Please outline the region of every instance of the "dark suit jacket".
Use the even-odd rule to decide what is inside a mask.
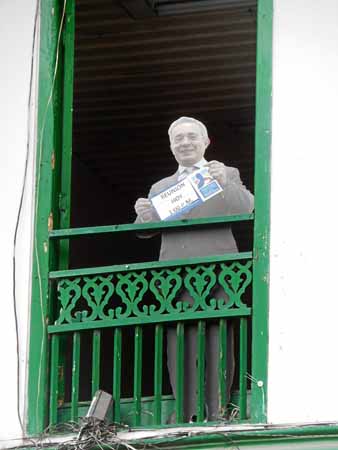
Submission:
[[[162,239],[159,260],[167,260],[195,257],[201,257],[211,255],[220,255],[226,253],[237,252],[237,246],[231,230],[231,225],[226,225],[219,227],[205,227],[201,229],[187,229],[162,231]],[[238,169],[230,167],[226,167],[227,173],[227,183],[222,192],[179,217],[179,219],[190,218],[200,218],[251,213],[254,206],[254,197],[246,188],[243,184],[240,178]],[[150,190],[148,196],[150,198],[178,182],[179,171],[174,174],[161,180],[153,185]],[[160,220],[154,209],[153,216],[153,220],[156,221]],[[150,237],[154,234],[146,234],[139,237]],[[136,222],[140,223],[141,219],[137,217]]]

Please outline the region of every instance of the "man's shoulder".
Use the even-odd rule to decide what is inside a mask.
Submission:
[[[237,174],[239,173],[239,169],[235,167],[229,166],[226,165],[226,170],[230,173]]]

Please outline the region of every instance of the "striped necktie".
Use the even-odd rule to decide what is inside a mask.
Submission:
[[[196,166],[192,166],[190,167],[186,167],[181,173],[178,178],[178,181],[180,181],[184,179],[192,173],[197,170],[198,170],[198,167]]]

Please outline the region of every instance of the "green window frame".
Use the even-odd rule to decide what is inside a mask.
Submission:
[[[68,239],[61,239],[57,254],[50,244],[50,232],[56,225],[61,230],[69,227],[70,219],[70,191],[71,169],[73,79],[75,0],[43,0],[40,7],[40,42],[38,108],[35,217],[33,255],[31,313],[28,388],[27,430],[30,435],[41,433],[46,427],[48,415],[48,397],[49,383],[54,383],[57,391],[56,373],[50,380],[49,365],[49,344],[47,331],[48,321],[52,313],[53,301],[48,301],[50,294],[49,267],[56,267],[60,270],[67,268],[68,254]],[[255,149],[255,200],[253,274],[252,355],[251,419],[252,423],[266,423],[267,397],[268,322],[269,231],[270,209],[270,172],[272,77],[272,28],[273,0],[258,0],[256,103]],[[64,29],[59,33],[61,21]],[[59,63],[55,70],[57,59]]]

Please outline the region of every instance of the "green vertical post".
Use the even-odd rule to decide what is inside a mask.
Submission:
[[[197,421],[201,423],[204,419],[205,392],[205,336],[206,328],[204,319],[198,322],[197,351],[197,405]]]
[[[58,376],[59,354],[59,335],[53,334],[51,338],[51,360],[50,365],[51,363],[50,372],[50,393],[49,416],[49,424],[54,426],[57,422],[58,395]]]
[[[141,400],[142,378],[142,359],[143,335],[141,326],[136,326],[134,333],[135,338],[134,347],[134,413],[134,425],[137,426],[141,424]]]
[[[55,267],[55,256],[49,247],[49,229],[56,225],[58,213],[55,204],[57,171],[55,167],[55,154],[59,151],[61,130],[58,123],[58,118],[61,112],[61,102],[60,63],[56,68],[56,62],[61,60],[57,57],[62,54],[61,33],[64,16],[62,6],[57,0],[44,0],[40,5],[40,36],[39,71],[39,90],[36,154],[35,197],[35,214],[33,252],[32,287],[30,340],[29,359],[30,363],[28,385],[28,410],[27,433],[31,435],[36,435],[44,431],[47,424],[48,414],[48,366],[49,352],[46,326],[48,322],[48,315],[51,309],[49,303],[49,286],[48,275],[49,267]],[[55,382],[56,371],[52,382]]]
[[[92,337],[92,375],[91,388],[92,398],[96,392],[99,388],[100,382],[100,361],[101,339],[101,330],[94,330]]]
[[[67,46],[63,47],[63,26],[65,25],[67,13],[74,1],[43,0],[40,4],[40,46],[39,69],[39,106],[37,132],[35,219],[34,230],[32,296],[31,315],[32,319],[30,345],[30,366],[28,388],[28,412],[27,433],[32,434],[38,434],[44,430],[47,420],[47,394],[48,390],[47,375],[48,354],[46,324],[48,315],[53,314],[55,305],[49,304],[54,299],[54,295],[48,295],[48,269],[56,267],[67,268],[60,264],[59,255],[49,248],[48,235],[49,229],[61,226],[68,227],[69,223],[61,223],[59,212],[59,196],[61,184],[63,136],[62,132],[66,119],[63,101],[67,102],[72,95],[69,91],[64,94],[63,73],[73,73],[73,58],[68,57],[68,62],[64,61],[64,56],[68,53]],[[59,353],[58,362],[60,375],[63,370],[63,340],[59,338]],[[63,380],[57,373],[59,396],[64,391]],[[73,133],[70,128],[69,134]]]
[[[61,178],[59,198],[60,224],[60,229],[69,228],[70,224],[71,198],[72,151],[73,131],[73,95],[74,73],[74,54],[75,32],[75,0],[67,0],[66,7],[66,13],[63,34],[63,93],[62,138],[61,165]],[[59,260],[60,269],[67,269],[69,262],[69,239],[62,239],[59,244]]]
[[[78,411],[79,393],[80,369],[80,359],[81,341],[81,337],[80,332],[73,332],[73,344],[72,367],[72,379],[71,402],[71,421],[77,421],[79,417]]]
[[[67,335],[63,334],[62,333],[59,337],[59,365],[58,369],[59,375],[58,383],[59,399],[58,404],[59,402],[59,406],[63,405],[65,400],[65,358],[64,356],[67,350]],[[52,297],[51,295],[51,301],[56,300],[54,294]]]
[[[239,409],[240,419],[247,419],[247,367],[248,351],[248,347],[247,318],[240,318],[240,340],[239,347],[240,355],[239,368]]]
[[[184,394],[184,322],[178,322],[176,326],[176,347],[177,345],[176,354],[176,415],[176,423],[183,423],[183,416]]]
[[[267,384],[268,334],[269,265],[270,180],[271,116],[272,92],[272,34],[273,0],[258,0],[257,27],[257,53],[256,86],[256,116],[255,139],[255,211],[254,234],[253,285],[252,347],[252,379],[257,381],[252,383],[251,392],[251,420],[255,423],[263,423],[267,421],[265,388]]]
[[[155,346],[154,369],[154,425],[161,425],[162,408],[161,410],[162,400],[162,390],[163,368],[163,325],[157,324],[155,327]]]
[[[114,343],[113,366],[113,390],[114,412],[114,422],[119,423],[121,419],[120,408],[121,386],[121,376],[122,344],[122,334],[120,328],[115,328],[114,335]]]
[[[227,371],[227,319],[220,319],[219,324],[219,354],[218,377],[219,399],[219,408],[223,415],[225,415],[228,401],[227,394],[228,390],[227,389],[228,382]]]
[[[74,59],[75,27],[75,0],[67,0],[66,5],[63,32],[63,56],[62,60],[63,64],[63,77],[61,81],[63,93],[62,102],[62,112],[60,122],[62,133],[62,142],[60,151],[55,156],[59,181],[58,190],[57,207],[59,214],[59,229],[70,228],[71,186],[72,160],[73,108]],[[58,266],[60,270],[66,270],[69,266],[69,239],[61,239],[58,243]],[[65,339],[60,342],[60,368],[64,369],[65,357],[67,350]],[[64,392],[64,386],[60,385],[60,389]]]

